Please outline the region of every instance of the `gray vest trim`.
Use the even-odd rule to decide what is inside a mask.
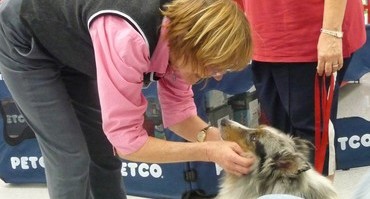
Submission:
[[[90,27],[90,23],[98,16],[102,14],[116,14],[123,17],[124,19],[128,20],[131,25],[133,25],[136,30],[140,33],[145,41],[145,42],[149,47],[150,50],[150,46],[148,40],[145,35],[144,33],[137,23],[128,15],[122,12],[115,10],[102,10],[92,15],[88,20],[88,28]]]

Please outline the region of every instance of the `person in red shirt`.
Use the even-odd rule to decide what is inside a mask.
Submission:
[[[305,1],[279,0],[272,1],[266,0],[244,0],[243,4],[245,12],[252,26],[252,36],[254,44],[254,51],[252,64],[253,78],[263,112],[271,125],[291,134],[307,139],[314,144],[314,86],[315,74],[330,76],[336,72],[336,83],[331,116],[332,122],[336,118],[338,98],[338,88],[342,81],[352,54],[365,43],[365,31],[363,11],[363,6],[361,0],[309,0]],[[336,165],[329,164],[330,170],[323,172],[332,175]],[[331,159],[330,163],[336,163]]]

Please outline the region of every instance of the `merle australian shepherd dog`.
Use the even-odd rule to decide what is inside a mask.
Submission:
[[[231,174],[225,173],[220,182],[220,190],[217,199],[255,199],[261,196],[269,194],[287,194],[297,196],[306,199],[338,199],[337,195],[330,181],[313,169],[308,161],[309,152],[312,147],[311,143],[302,139],[292,137],[270,126],[262,125],[256,128],[249,128],[231,120],[223,119],[221,122],[221,135],[224,140],[235,142],[241,146],[244,151],[253,153],[256,157],[256,161],[251,172],[244,176],[239,177]]]

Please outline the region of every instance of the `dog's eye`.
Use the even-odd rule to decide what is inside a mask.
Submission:
[[[255,134],[251,134],[253,135],[250,135],[250,140],[254,142],[257,141],[257,136]]]

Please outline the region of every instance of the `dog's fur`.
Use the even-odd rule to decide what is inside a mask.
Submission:
[[[250,173],[241,177],[226,173],[221,180],[220,189],[217,199],[255,199],[262,195],[271,194],[287,194],[297,196],[306,199],[338,199],[337,195],[330,181],[325,177],[321,175],[313,169],[308,161],[309,149],[313,147],[311,143],[302,139],[292,137],[270,126],[262,125],[257,128],[249,128],[231,120],[223,119],[221,122],[221,133],[224,140],[236,142],[244,151],[252,153],[257,157]]]

